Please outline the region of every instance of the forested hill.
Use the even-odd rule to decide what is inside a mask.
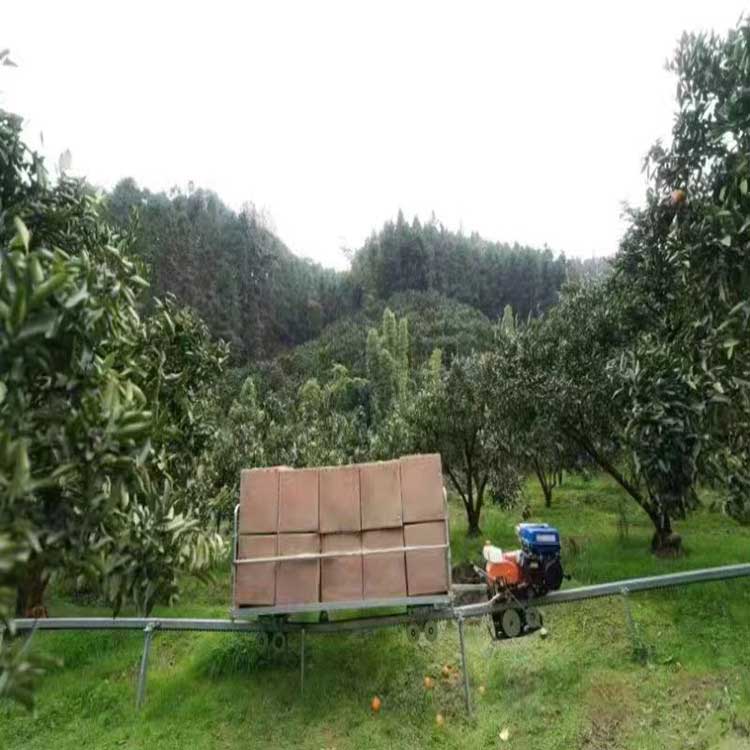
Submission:
[[[131,179],[122,180],[107,197],[109,216],[117,225],[134,227],[135,249],[150,265],[153,295],[175,294],[179,302],[195,308],[215,334],[229,342],[236,362],[266,359],[319,336],[328,325],[376,306],[396,294],[410,291],[435,293],[472,307],[493,321],[508,303],[522,318],[542,312],[556,301],[558,292],[567,276],[584,274],[596,266],[567,261],[549,251],[488,241],[447,230],[433,218],[429,223],[407,222],[401,214],[368,239],[353,255],[351,270],[340,273],[293,254],[250,205],[238,213],[227,207],[215,193],[200,189],[187,192],[153,193],[140,187]]]

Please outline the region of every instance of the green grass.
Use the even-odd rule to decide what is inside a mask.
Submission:
[[[221,634],[157,634],[153,646],[145,708],[138,714],[134,708],[134,687],[143,638],[133,633],[38,633],[35,647],[65,660],[41,683],[34,716],[14,705],[0,704],[0,749],[71,748],[308,748],[312,749],[456,747],[465,748],[685,748],[730,750],[750,747],[750,579],[631,596],[631,608],[647,658],[637,660],[621,600],[595,600],[546,610],[547,640],[536,635],[492,645],[483,621],[466,628],[475,717],[466,717],[459,676],[444,681],[439,674],[443,664],[459,665],[457,630],[444,624],[437,644],[410,644],[399,630],[308,637],[306,687],[301,696],[295,643],[287,660],[266,661],[249,637]],[[534,519],[558,525],[565,539],[566,567],[576,585],[750,560],[750,531],[721,516],[702,510],[678,525],[687,553],[678,560],[658,560],[648,553],[650,529],[646,518],[608,481],[571,478],[555,494],[552,509],[544,510],[535,484],[528,485]],[[485,537],[507,548],[514,546],[517,514],[486,507],[481,538],[467,539],[462,508],[454,502],[452,509],[452,561],[477,556]],[[187,581],[181,605],[156,612],[165,616],[226,616],[229,592],[228,575],[221,575],[211,587]],[[51,614],[100,614],[104,611],[53,599]],[[628,535],[618,535],[618,506],[628,509]],[[370,715],[370,698],[378,694],[384,706],[379,716]],[[436,690],[427,693],[421,683],[427,673],[436,677]],[[445,727],[434,724],[437,711],[446,715]],[[506,743],[498,735],[506,727],[511,735]]]

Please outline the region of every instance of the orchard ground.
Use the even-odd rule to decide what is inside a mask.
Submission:
[[[300,694],[295,642],[288,661],[265,662],[251,637],[222,634],[157,634],[152,648],[146,703],[140,714],[134,707],[134,688],[143,639],[138,633],[38,633],[34,648],[63,660],[41,683],[34,715],[13,704],[0,704],[0,747],[10,750],[105,748],[287,748],[319,750],[440,747],[479,748],[672,748],[719,749],[750,748],[750,579],[630,596],[637,637],[632,636],[621,600],[600,600],[546,609],[547,639],[535,635],[492,645],[484,621],[466,628],[475,717],[466,716],[459,670],[444,679],[443,665],[460,666],[456,626],[442,624],[437,644],[410,644],[401,629],[359,634],[308,637],[305,694]],[[676,525],[684,539],[685,555],[677,560],[654,558],[648,551],[651,530],[645,516],[610,481],[571,477],[555,493],[552,509],[545,509],[536,484],[527,483],[533,519],[558,525],[564,540],[565,564],[574,585],[750,561],[750,530],[704,508]],[[482,537],[467,540],[463,507],[452,499],[452,560],[477,559],[484,537],[504,547],[514,547],[518,513],[485,506]],[[180,606],[156,609],[155,616],[226,617],[229,598],[228,564],[210,585],[186,581]],[[58,595],[49,602],[51,615],[107,615],[109,611]],[[382,699],[382,711],[373,716],[369,704],[375,694]],[[434,689],[423,687],[426,675],[434,677]],[[435,723],[438,712],[446,718],[443,727]]]

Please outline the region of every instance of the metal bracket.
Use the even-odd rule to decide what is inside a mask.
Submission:
[[[152,639],[155,632],[159,627],[160,623],[158,621],[148,622],[144,629],[144,645],[138,677],[136,692],[136,707],[139,711],[143,704],[145,697],[145,691],[149,658]]]
[[[472,707],[470,693],[470,688],[465,647],[464,628],[464,619],[462,615],[458,615],[457,619],[462,665],[465,701],[468,714],[472,716]]]

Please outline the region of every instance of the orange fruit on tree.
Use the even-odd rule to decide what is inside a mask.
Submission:
[[[678,205],[682,203],[686,200],[686,192],[681,189],[677,189],[672,191],[671,196],[671,201],[672,205]]]
[[[381,699],[377,696],[374,696],[371,701],[371,708],[374,713],[378,713],[381,709],[382,703]]]

